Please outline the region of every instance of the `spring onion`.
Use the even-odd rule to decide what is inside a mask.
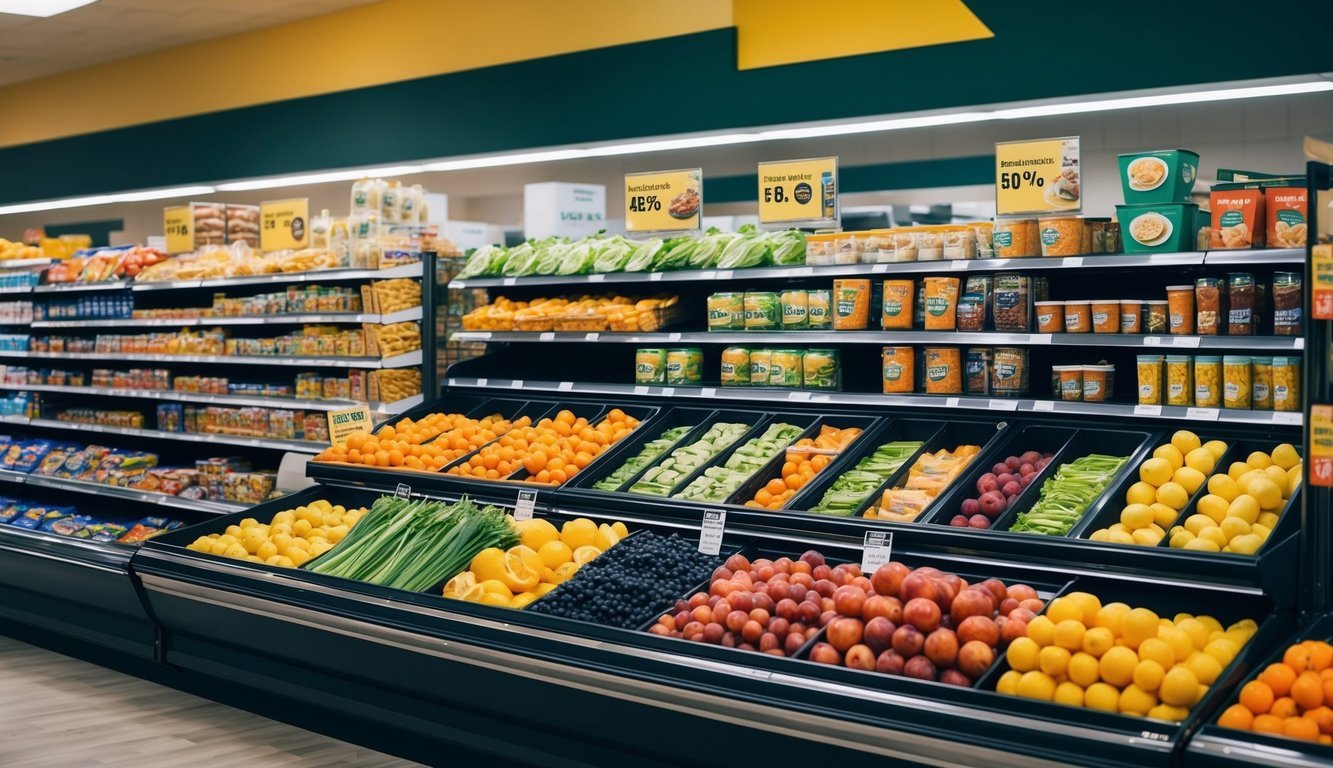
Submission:
[[[1057,472],[1043,483],[1038,501],[1027,511],[1019,514],[1010,531],[1056,536],[1065,536],[1083,516],[1091,505],[1107,488],[1128,458],[1093,454],[1059,466]]]

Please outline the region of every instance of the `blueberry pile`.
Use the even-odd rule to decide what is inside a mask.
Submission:
[[[697,542],[685,539],[676,534],[661,537],[647,530],[625,539],[579,569],[574,576],[528,607],[528,611],[635,630],[656,616],[663,608],[708,579],[715,568],[722,562],[721,558],[697,552]]]

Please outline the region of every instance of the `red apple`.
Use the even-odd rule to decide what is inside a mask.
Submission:
[[[830,609],[821,613],[818,618],[818,625],[823,628],[839,617],[836,611]]]
[[[834,609],[844,616],[853,617],[860,617],[865,603],[868,598],[866,591],[855,585],[845,585],[838,588],[833,595]]]
[[[876,570],[872,577],[872,585],[876,594],[891,597],[898,597],[902,581],[913,571],[901,562],[890,562]]]
[[[956,632],[960,642],[965,644],[974,641],[979,641],[988,646],[994,646],[999,642],[1000,630],[994,620],[985,616],[970,616],[957,625]]]
[[[995,601],[988,590],[979,586],[962,591],[953,601],[949,613],[954,625],[958,626],[965,619],[971,616],[980,616],[991,617],[995,610]]]
[[[710,623],[705,626],[703,633],[703,641],[712,644],[719,644],[724,636],[725,632],[723,625],[716,623]]]
[[[750,619],[742,626],[740,633],[743,639],[749,643],[757,643],[764,633],[764,625],[756,620]]]
[[[815,550],[808,550],[800,556],[800,560],[807,563],[813,568],[825,564],[825,558],[823,554]]]
[[[1036,614],[1028,608],[1020,606],[1015,608],[1006,614],[1005,615],[1012,618],[1016,618],[1025,622],[1025,623],[1030,621],[1038,614]]]
[[[828,643],[841,652],[845,652],[852,646],[862,642],[864,626],[860,619],[841,617],[832,621],[828,626],[826,637]]]
[[[991,646],[976,640],[965,643],[959,651],[957,657],[957,664],[960,671],[971,678],[977,678],[986,672],[995,661],[995,653]]]
[[[761,635],[758,647],[761,652],[766,652],[780,647],[780,642],[776,634],[770,632],[766,632]]]
[[[876,661],[876,671],[884,674],[901,675],[905,664],[905,660],[902,655],[891,649],[888,649],[879,654]]]
[[[842,661],[842,655],[831,645],[827,643],[821,642],[814,645],[810,652],[810,660],[816,663],[835,665],[840,665]]]
[[[989,591],[997,605],[1008,598],[1006,585],[1001,580],[994,578],[990,578],[976,584],[977,587],[983,587]]]
[[[962,687],[971,687],[972,681],[968,676],[956,669],[950,668],[940,673],[939,682],[946,684]]]
[[[792,583],[789,588],[789,592],[788,597],[795,602],[801,602],[810,591],[808,585],[804,585],[797,583]]]
[[[779,602],[784,599],[787,599],[790,595],[790,584],[785,581],[778,581],[776,580],[768,583],[767,595],[775,601]]]
[[[948,613],[954,599],[963,589],[965,584],[961,578],[947,574],[935,577],[935,582],[938,592],[935,601],[944,613]]]
[[[789,598],[778,601],[775,607],[775,613],[780,617],[788,621],[792,621],[796,618],[799,607],[798,602]]]
[[[892,646],[892,636],[896,629],[896,625],[888,619],[882,616],[877,616],[866,621],[863,633],[863,642],[871,648],[877,655]]]
[[[802,602],[799,606],[798,616],[800,621],[807,624],[811,624],[817,621],[821,612],[821,606],[817,603],[806,600]]]
[[[944,668],[952,666],[957,656],[959,649],[958,639],[952,629],[940,628],[930,633],[926,638],[923,648],[925,654],[937,667]]]
[[[830,579],[818,579],[814,585],[814,591],[822,597],[832,597],[837,590],[838,586],[835,582]]]
[[[1007,597],[1002,600],[998,609],[999,615],[1007,615],[1012,612],[1015,608],[1019,607],[1019,602],[1012,598]]]
[[[893,621],[893,615],[896,611],[901,618],[901,604],[894,598],[876,594],[868,597],[862,608],[861,617],[867,621],[878,616],[882,616]]]
[[[826,564],[812,567],[811,575],[816,581],[829,578],[831,574],[831,567]]]
[[[783,641],[783,646],[788,656],[792,656],[803,646],[806,641],[804,634],[800,633],[789,633]]]
[[[712,581],[729,580],[733,577],[733,572],[725,566],[718,566],[714,571],[711,578]]]
[[[748,571],[751,567],[750,561],[744,556],[738,553],[732,555],[726,560],[725,567],[733,571]]]
[[[904,675],[908,677],[924,680],[932,681],[936,679],[936,669],[934,664],[925,655],[912,657],[908,659],[904,667]]]
[[[922,597],[918,597],[908,601],[903,610],[903,620],[924,633],[930,633],[940,626],[941,612],[937,603]]]
[[[754,593],[747,591],[739,591],[731,593],[726,599],[729,605],[732,610],[748,612],[754,608]]]
[[[905,659],[913,657],[920,653],[926,637],[912,625],[904,625],[898,627],[892,635],[892,648]]]

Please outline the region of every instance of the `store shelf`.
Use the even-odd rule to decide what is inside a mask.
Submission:
[[[1303,337],[1189,336],[1154,336],[1111,334],[1038,334],[991,332],[897,331],[788,331],[635,333],[597,332],[511,332],[461,331],[451,335],[451,341],[488,342],[623,343],[638,344],[704,343],[721,344],[889,344],[897,343],[926,344],[934,343],[957,344],[1041,345],[1116,347],[1133,348],[1159,347],[1196,349],[1293,351],[1303,350]]]
[[[0,470],[0,482],[49,488],[175,508],[200,511],[215,514],[227,514],[248,509],[250,505],[225,502],[190,499],[165,494],[74,479],[29,474],[10,470]]]
[[[318,411],[336,410],[359,405],[358,401],[330,399],[312,400],[278,396],[216,394],[166,390],[151,390],[81,386],[26,384],[0,384],[0,389],[12,391],[27,391],[65,393],[86,396],[99,396],[198,403],[217,405],[288,408]]]
[[[31,288],[31,293],[58,293],[79,292],[124,290],[129,288],[130,282],[125,280],[91,283],[60,283],[35,286]]]
[[[35,259],[16,259],[0,261],[0,270],[21,269],[27,269],[50,266],[55,260],[47,258],[37,258]]]
[[[721,397],[732,397],[749,402],[768,404],[804,402],[856,405],[891,406],[931,409],[964,409],[982,411],[1047,413],[1115,418],[1166,419],[1287,427],[1302,425],[1302,413],[1158,406],[1140,406],[1117,403],[1095,403],[1030,399],[912,394],[892,394],[829,392],[767,388],[737,388],[682,386],[671,387],[560,381],[451,377],[447,381],[448,387],[474,387],[490,390],[514,390],[548,392],[574,392],[584,394],[619,396],[627,395],[711,400]]]
[[[179,290],[254,285],[286,285],[305,282],[333,282],[418,277],[423,273],[420,262],[380,270],[360,269],[342,269],[191,280],[141,282],[129,280],[120,280],[95,283],[64,283],[0,288],[0,294],[55,293],[122,290],[147,291]],[[49,265],[49,261],[42,260],[37,266]],[[0,270],[9,265],[0,262]]]
[[[321,323],[356,323],[387,324],[421,319],[421,309],[418,307],[386,315],[370,313],[312,313],[233,317],[153,318],[100,319],[94,320],[54,320],[32,321],[31,328],[134,327],[181,327]]]
[[[28,421],[30,426],[98,433],[212,444],[232,445],[310,453],[317,453],[327,447],[324,443],[299,440],[285,440],[235,435],[204,433],[180,433],[157,430],[90,424],[52,419],[35,418]]]
[[[1287,249],[1256,249],[1216,250],[1208,251],[1205,260],[1205,265],[1299,265],[1305,261],[1305,250],[1300,248],[1291,248]]]
[[[316,367],[378,369],[413,367],[421,365],[421,351],[416,351],[388,358],[354,357],[249,356],[229,355],[183,355],[136,353],[112,353],[34,352],[18,350],[0,351],[0,358],[76,360],[116,360],[173,363],[199,363],[252,365],[286,367]]]
[[[0,295],[9,294],[31,294],[33,289],[32,286],[0,286]]]

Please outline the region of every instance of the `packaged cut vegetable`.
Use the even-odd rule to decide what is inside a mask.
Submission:
[[[834,281],[833,298],[833,329],[838,330],[864,330],[868,328],[869,308],[871,301],[871,281],[863,279],[840,279]]]
[[[905,485],[885,490],[878,508],[867,511],[864,517],[899,522],[913,522],[947,488],[980,452],[980,446],[970,445],[959,445],[953,451],[941,450],[933,454],[922,454],[909,470]]]
[[[886,330],[911,330],[913,323],[913,301],[915,290],[914,280],[908,279],[902,280],[883,280],[881,327]]]
[[[942,330],[951,331],[955,330],[960,284],[959,278],[951,277],[928,277],[924,279],[925,291],[925,308],[924,329],[929,330]]]

